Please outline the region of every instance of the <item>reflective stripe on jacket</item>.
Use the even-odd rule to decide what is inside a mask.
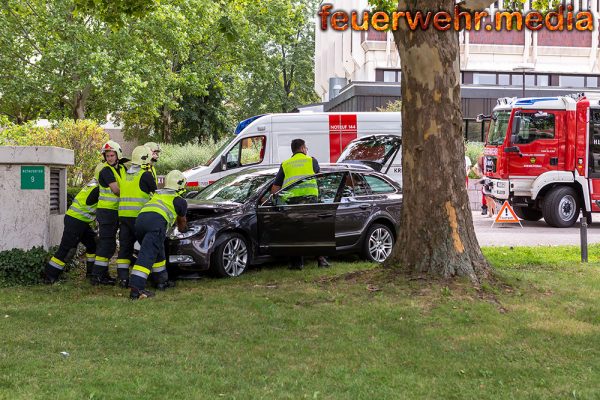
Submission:
[[[120,196],[118,206],[118,215],[121,217],[137,217],[143,205],[146,204],[151,197],[151,195],[145,192],[140,189],[140,182],[142,175],[147,171],[143,169],[140,169],[136,172],[131,173],[127,172],[121,181],[120,188]]]
[[[71,205],[65,214],[82,221],[88,223],[92,222],[95,218],[97,203],[91,205],[87,205],[87,200],[93,190],[99,185],[95,184],[84,187],[75,197]]]
[[[113,210],[117,211],[119,203],[119,196],[115,195],[110,188],[99,185],[99,199],[98,203],[97,208]],[[112,170],[118,185],[121,186],[121,177],[120,172],[125,168],[121,165],[117,163],[118,169],[115,169],[112,165],[108,165],[104,168],[109,168]]]
[[[159,189],[152,197],[141,209],[140,214],[143,213],[153,212],[162,216],[167,221],[167,228],[171,227],[175,223],[177,214],[173,203],[175,198],[179,196],[174,190],[168,189]]]
[[[295,153],[290,159],[286,160],[282,163],[282,167],[284,174],[283,188],[284,188],[307,176],[314,175],[315,173],[313,166],[313,158],[302,153]],[[291,197],[308,196],[318,196],[318,187],[315,179],[308,179],[289,190]]]

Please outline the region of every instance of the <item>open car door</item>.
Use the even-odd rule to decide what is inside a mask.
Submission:
[[[335,230],[336,212],[339,205],[340,189],[344,172],[335,172],[316,175],[302,179],[272,195],[267,201],[257,206],[257,222],[259,246],[261,254],[284,256],[294,256],[329,255],[334,254],[336,249],[335,236]],[[318,196],[294,196],[294,187],[302,184],[311,179],[315,179],[318,187]]]

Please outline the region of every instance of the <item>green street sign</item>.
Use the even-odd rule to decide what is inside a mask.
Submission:
[[[34,189],[45,189],[45,166],[21,166],[21,190]]]

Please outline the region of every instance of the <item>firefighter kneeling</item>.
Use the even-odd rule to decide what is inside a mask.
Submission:
[[[137,261],[133,268],[130,276],[129,285],[131,289],[130,296],[132,300],[154,296],[152,292],[145,290],[147,278],[153,272],[158,286],[167,282],[168,278],[166,267],[164,244],[167,230],[176,222],[179,231],[184,232],[187,228],[186,218],[187,202],[179,195],[185,187],[186,179],[180,171],[175,170],[168,173],[165,179],[165,187],[156,191],[155,195],[142,207],[135,223],[136,236],[141,245]]]

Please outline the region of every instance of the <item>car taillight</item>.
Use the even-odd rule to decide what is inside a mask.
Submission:
[[[199,186],[198,183],[198,181],[190,181],[186,183],[186,186],[189,187],[195,187]]]

